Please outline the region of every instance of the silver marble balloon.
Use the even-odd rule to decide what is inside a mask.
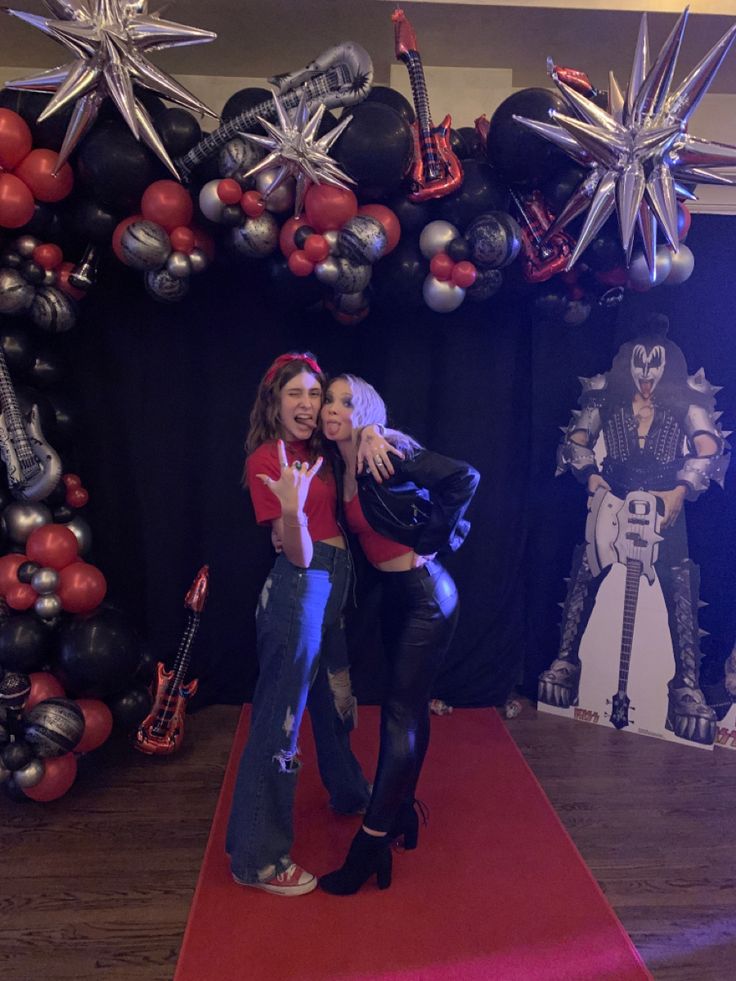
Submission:
[[[92,545],[92,531],[88,522],[77,513],[70,521],[65,523],[66,527],[73,532],[77,540],[80,557],[87,557]]]
[[[337,281],[340,274],[337,260],[332,256],[328,256],[328,258],[315,265],[314,274],[319,281],[324,285],[333,286]]]
[[[182,252],[172,252],[167,261],[166,268],[170,275],[176,278],[187,278],[191,273],[191,266],[188,255]]]
[[[33,574],[30,584],[39,595],[44,595],[54,593],[58,586],[59,582],[59,574],[55,569],[48,567],[43,567]]]
[[[190,269],[192,274],[198,274],[204,271],[210,264],[209,259],[205,252],[199,248],[194,248],[188,257],[189,259]]]
[[[264,152],[257,146],[239,138],[234,138],[227,143],[219,153],[218,162],[219,172],[222,177],[234,179],[245,189],[255,186],[255,176],[247,177],[243,176],[263,158]]]
[[[147,292],[156,299],[165,302],[178,302],[189,292],[189,278],[174,278],[165,268],[148,271],[144,276],[144,281]]]
[[[247,218],[238,226],[232,230],[231,239],[233,245],[238,253],[249,258],[260,258],[272,254],[278,246],[279,234],[279,226],[272,214],[265,210],[260,216]]]
[[[362,292],[368,285],[372,276],[372,266],[365,264],[355,264],[344,258],[339,257],[335,260],[338,268],[338,275],[333,287],[337,293],[353,293]]]
[[[34,759],[18,770],[14,771],[14,780],[17,785],[22,788],[29,788],[38,784],[44,776],[45,770],[43,762],[39,759]]]
[[[650,270],[646,255],[643,251],[636,251],[630,263],[628,274],[628,285],[636,291],[645,291],[653,287],[664,283],[670,274],[672,263],[672,254],[668,247],[660,246],[656,249],[654,267]]]
[[[686,281],[690,276],[694,269],[694,256],[689,247],[682,243],[680,243],[678,252],[673,254],[671,260],[671,269],[665,281],[665,285],[678,285]]]
[[[31,533],[44,525],[52,522],[52,515],[50,509],[42,503],[29,503],[13,502],[4,508],[2,516],[9,541],[15,545],[24,545]]]
[[[420,235],[419,245],[421,253],[429,260],[437,253],[444,252],[452,241],[460,236],[458,229],[449,222],[442,220],[435,220],[428,223],[423,229]]]
[[[37,290],[31,306],[30,316],[35,326],[50,333],[62,333],[70,330],[75,326],[77,315],[77,309],[73,299],[63,292],[55,287],[42,287]]]
[[[60,597],[52,592],[38,597],[34,604],[34,610],[37,615],[43,619],[47,620],[51,620],[60,615],[62,611],[62,605]]]
[[[337,243],[338,254],[357,264],[374,264],[384,253],[388,244],[388,237],[384,227],[377,219],[367,216],[358,215],[346,221],[338,232]]]
[[[25,258],[31,258],[36,247],[41,244],[40,240],[30,235],[23,235],[14,240],[13,247],[15,251]]]
[[[280,171],[279,167],[260,171],[256,178],[256,188],[264,197],[267,210],[273,213],[280,214],[287,212],[294,207],[296,184],[293,178],[288,177],[276,184]]]
[[[35,288],[23,278],[15,269],[3,268],[0,271],[0,314],[7,314],[12,315],[22,313],[30,307],[35,295]]]
[[[120,243],[120,251],[124,258],[125,263],[133,268],[145,271],[158,268],[164,264],[172,250],[168,234],[161,226],[154,222],[145,219],[141,219],[128,225],[121,236]]]
[[[199,194],[198,201],[200,209],[205,217],[211,221],[217,223],[221,221],[223,212],[226,205],[220,198],[217,189],[220,182],[219,178],[209,181],[202,186]]]
[[[441,281],[430,273],[425,279],[423,286],[423,294],[424,300],[428,307],[435,312],[442,313],[452,312],[461,305],[465,297],[466,290],[454,285],[449,281]]]

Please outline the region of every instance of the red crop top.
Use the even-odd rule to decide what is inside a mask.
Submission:
[[[411,552],[411,548],[381,535],[372,528],[363,514],[357,493],[351,500],[345,503],[345,515],[349,529],[358,536],[360,546],[371,564],[377,565]]]
[[[263,526],[281,517],[281,503],[272,492],[256,475],[264,474],[276,480],[280,477],[280,466],[276,442],[263,443],[248,457],[246,463],[247,485],[252,499],[257,522]],[[320,471],[311,482],[304,510],[308,520],[308,529],[312,541],[320,541],[343,536],[336,519],[336,487],[334,478],[325,461]],[[298,460],[309,462],[309,451],[306,441],[285,442],[288,463]]]

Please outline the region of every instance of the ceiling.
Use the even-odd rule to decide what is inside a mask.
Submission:
[[[591,0],[584,9],[572,9],[570,0],[550,0],[550,6],[540,6],[536,0],[523,0],[521,5],[502,5],[492,0],[404,3],[417,35],[425,65],[513,69],[514,88],[548,84],[545,68],[548,54],[556,63],[585,70],[595,85],[605,89],[610,68],[623,84],[628,77],[642,8],[648,10],[650,45],[655,51],[667,37],[679,9],[671,0],[644,3],[633,0]],[[383,0],[216,0],[178,0],[166,7],[163,17],[217,32],[218,38],[212,43],[156,53],[154,61],[173,75],[214,75],[259,78],[299,68],[336,42],[353,39],[367,49],[373,58],[376,81],[386,83],[394,58],[391,14],[394,4]],[[684,77],[736,19],[736,0],[694,0],[675,78]],[[0,66],[50,68],[67,60],[65,49],[14,17],[0,19]],[[713,93],[736,93],[736,45],[725,60],[709,91]],[[22,10],[46,13],[39,0],[15,0]]]

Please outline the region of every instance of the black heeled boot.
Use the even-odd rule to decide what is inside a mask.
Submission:
[[[403,850],[415,850],[418,844],[419,822],[420,816],[424,827],[428,822],[428,809],[422,802],[415,799],[403,803],[397,813],[391,828],[390,837],[395,842],[403,838]]]
[[[319,884],[322,889],[333,895],[350,895],[356,893],[372,875],[376,873],[378,889],[386,889],[390,886],[392,869],[391,839],[389,835],[377,836],[369,835],[361,828],[354,838],[342,867],[320,878]]]

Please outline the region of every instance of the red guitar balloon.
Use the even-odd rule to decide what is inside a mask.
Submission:
[[[415,202],[444,196],[454,191],[462,184],[463,172],[460,162],[451,149],[450,142],[451,116],[447,115],[438,127],[433,127],[423,69],[414,32],[403,11],[397,8],[392,15],[395,28],[395,57],[405,63],[409,73],[417,122],[413,123],[414,145],[414,161],[411,175],[413,188],[408,197]]]
[[[138,728],[133,745],[142,752],[151,755],[167,755],[176,751],[182,744],[184,733],[184,719],[187,701],[196,693],[198,685],[197,678],[184,683],[190,660],[191,647],[199,625],[199,619],[207,597],[209,569],[207,564],[200,569],[185,598],[185,607],[189,610],[188,620],[179,647],[173,668],[167,671],[163,662],[158,662],[156,678],[154,684],[154,702],[151,711]]]

